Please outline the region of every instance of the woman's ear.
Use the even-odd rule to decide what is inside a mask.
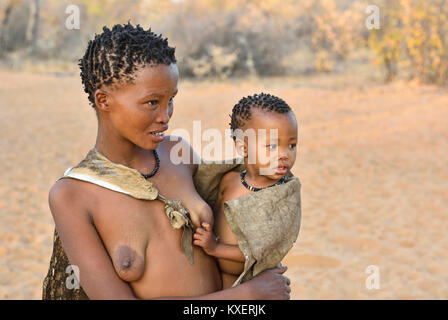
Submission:
[[[94,94],[95,102],[95,104],[99,111],[103,111],[107,112],[110,110],[109,103],[111,98],[109,94],[105,91],[102,89],[97,89]]]

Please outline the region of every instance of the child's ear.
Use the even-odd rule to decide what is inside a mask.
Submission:
[[[99,110],[108,112],[109,111],[110,111],[109,103],[111,98],[109,94],[107,92],[102,89],[97,89],[94,94],[95,102],[95,104],[98,109]]]
[[[246,144],[246,142],[242,140],[237,138],[236,140],[235,138],[235,144],[237,152],[238,155],[242,157],[247,158],[248,154],[247,142]]]

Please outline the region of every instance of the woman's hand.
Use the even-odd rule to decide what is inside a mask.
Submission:
[[[250,292],[252,292],[253,297],[250,299],[263,300],[289,300],[291,291],[290,284],[290,279],[282,274],[288,270],[286,266],[278,267],[264,271],[249,281],[242,284],[241,286],[245,285],[250,287]]]

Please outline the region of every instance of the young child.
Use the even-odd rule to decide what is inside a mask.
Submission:
[[[298,124],[291,109],[281,98],[262,93],[243,98],[233,108],[230,125],[237,150],[244,158],[244,168],[243,172],[231,171],[225,174],[221,179],[214,208],[215,214],[215,223],[212,229],[209,223],[203,223],[201,228],[197,228],[194,237],[194,244],[203,248],[206,253],[217,258],[222,274],[223,288],[227,288],[249,279],[265,269],[275,267],[290,249],[297,238],[300,225],[300,182],[288,171],[295,163],[298,137]],[[257,134],[255,139],[250,140],[250,132]]]

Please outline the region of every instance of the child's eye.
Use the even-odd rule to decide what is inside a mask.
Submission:
[[[174,97],[173,97],[169,100],[170,101],[168,102],[172,104],[174,101]]]
[[[295,149],[296,148],[296,144],[291,144],[288,146],[292,149]]]
[[[277,147],[277,145],[273,144],[266,146],[271,150],[275,150]]]

